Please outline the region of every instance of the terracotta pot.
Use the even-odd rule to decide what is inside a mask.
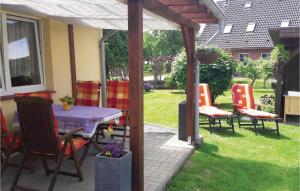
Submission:
[[[219,55],[218,53],[204,53],[200,54],[198,53],[196,54],[198,59],[200,62],[200,64],[211,64],[213,63],[218,59]]]

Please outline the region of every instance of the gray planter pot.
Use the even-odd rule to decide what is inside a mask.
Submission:
[[[99,153],[96,157],[95,164],[95,191],[131,191],[131,178],[132,155],[131,151],[128,151],[125,155],[120,158],[113,158],[101,156]]]

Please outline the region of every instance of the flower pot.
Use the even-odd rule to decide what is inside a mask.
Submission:
[[[63,104],[63,109],[66,111],[70,110],[70,108],[71,110],[73,106],[68,104]]]
[[[218,59],[219,55],[219,54],[215,52],[210,52],[212,53],[198,53],[196,54],[198,59],[200,62],[200,64],[211,64],[213,63]]]
[[[99,153],[96,157],[95,164],[95,191],[131,191],[131,175],[132,155],[131,151],[127,151],[125,155],[120,158],[114,158],[102,156]]]

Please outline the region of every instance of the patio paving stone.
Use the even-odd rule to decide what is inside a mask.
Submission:
[[[144,167],[145,182],[144,189],[146,191],[161,191],[165,190],[170,179],[177,173],[193,151],[193,147],[185,142],[178,140],[177,130],[148,124],[145,124],[144,150],[145,154]],[[97,152],[93,149],[91,149],[82,166],[82,170],[84,178],[84,182],[79,182],[77,178],[68,177],[59,175],[56,182],[55,190],[60,191],[94,191],[95,173],[94,168],[95,156]],[[21,177],[19,181],[19,185],[25,186],[46,191],[49,184],[50,178],[45,175],[40,161],[34,161],[34,167],[36,171],[34,174],[30,174],[28,170],[23,170]],[[8,167],[1,178],[1,191],[8,191],[12,181],[16,173],[16,168]],[[69,160],[65,160],[62,165],[62,170],[69,170],[74,171],[73,165],[73,161]],[[21,158],[20,154],[12,158],[13,162],[18,163]],[[54,164],[49,161],[49,166],[53,168]]]

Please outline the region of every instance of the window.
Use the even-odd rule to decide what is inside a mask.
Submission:
[[[270,58],[271,54],[269,53],[261,53],[261,57],[262,59],[266,59]]]
[[[244,8],[250,8],[252,4],[252,2],[246,2]]]
[[[2,36],[2,42],[1,46],[3,50],[2,69],[0,67],[1,76],[5,76],[1,80],[2,95],[10,95],[19,92],[27,92],[44,90],[43,75],[43,71],[40,46],[39,30],[40,24],[38,20],[27,18],[14,16],[10,15],[3,14],[1,15],[2,25],[1,30]]]
[[[226,25],[225,25],[223,33],[226,34],[231,32],[233,25],[232,24],[228,24]]]
[[[246,29],[247,32],[253,32],[255,28],[256,24],[255,22],[250,22],[252,23],[249,23]]]
[[[283,20],[281,23],[280,27],[289,27],[290,21],[291,20]]]
[[[239,61],[244,62],[246,58],[250,57],[249,56],[249,54],[247,53],[240,53],[239,57]]]

